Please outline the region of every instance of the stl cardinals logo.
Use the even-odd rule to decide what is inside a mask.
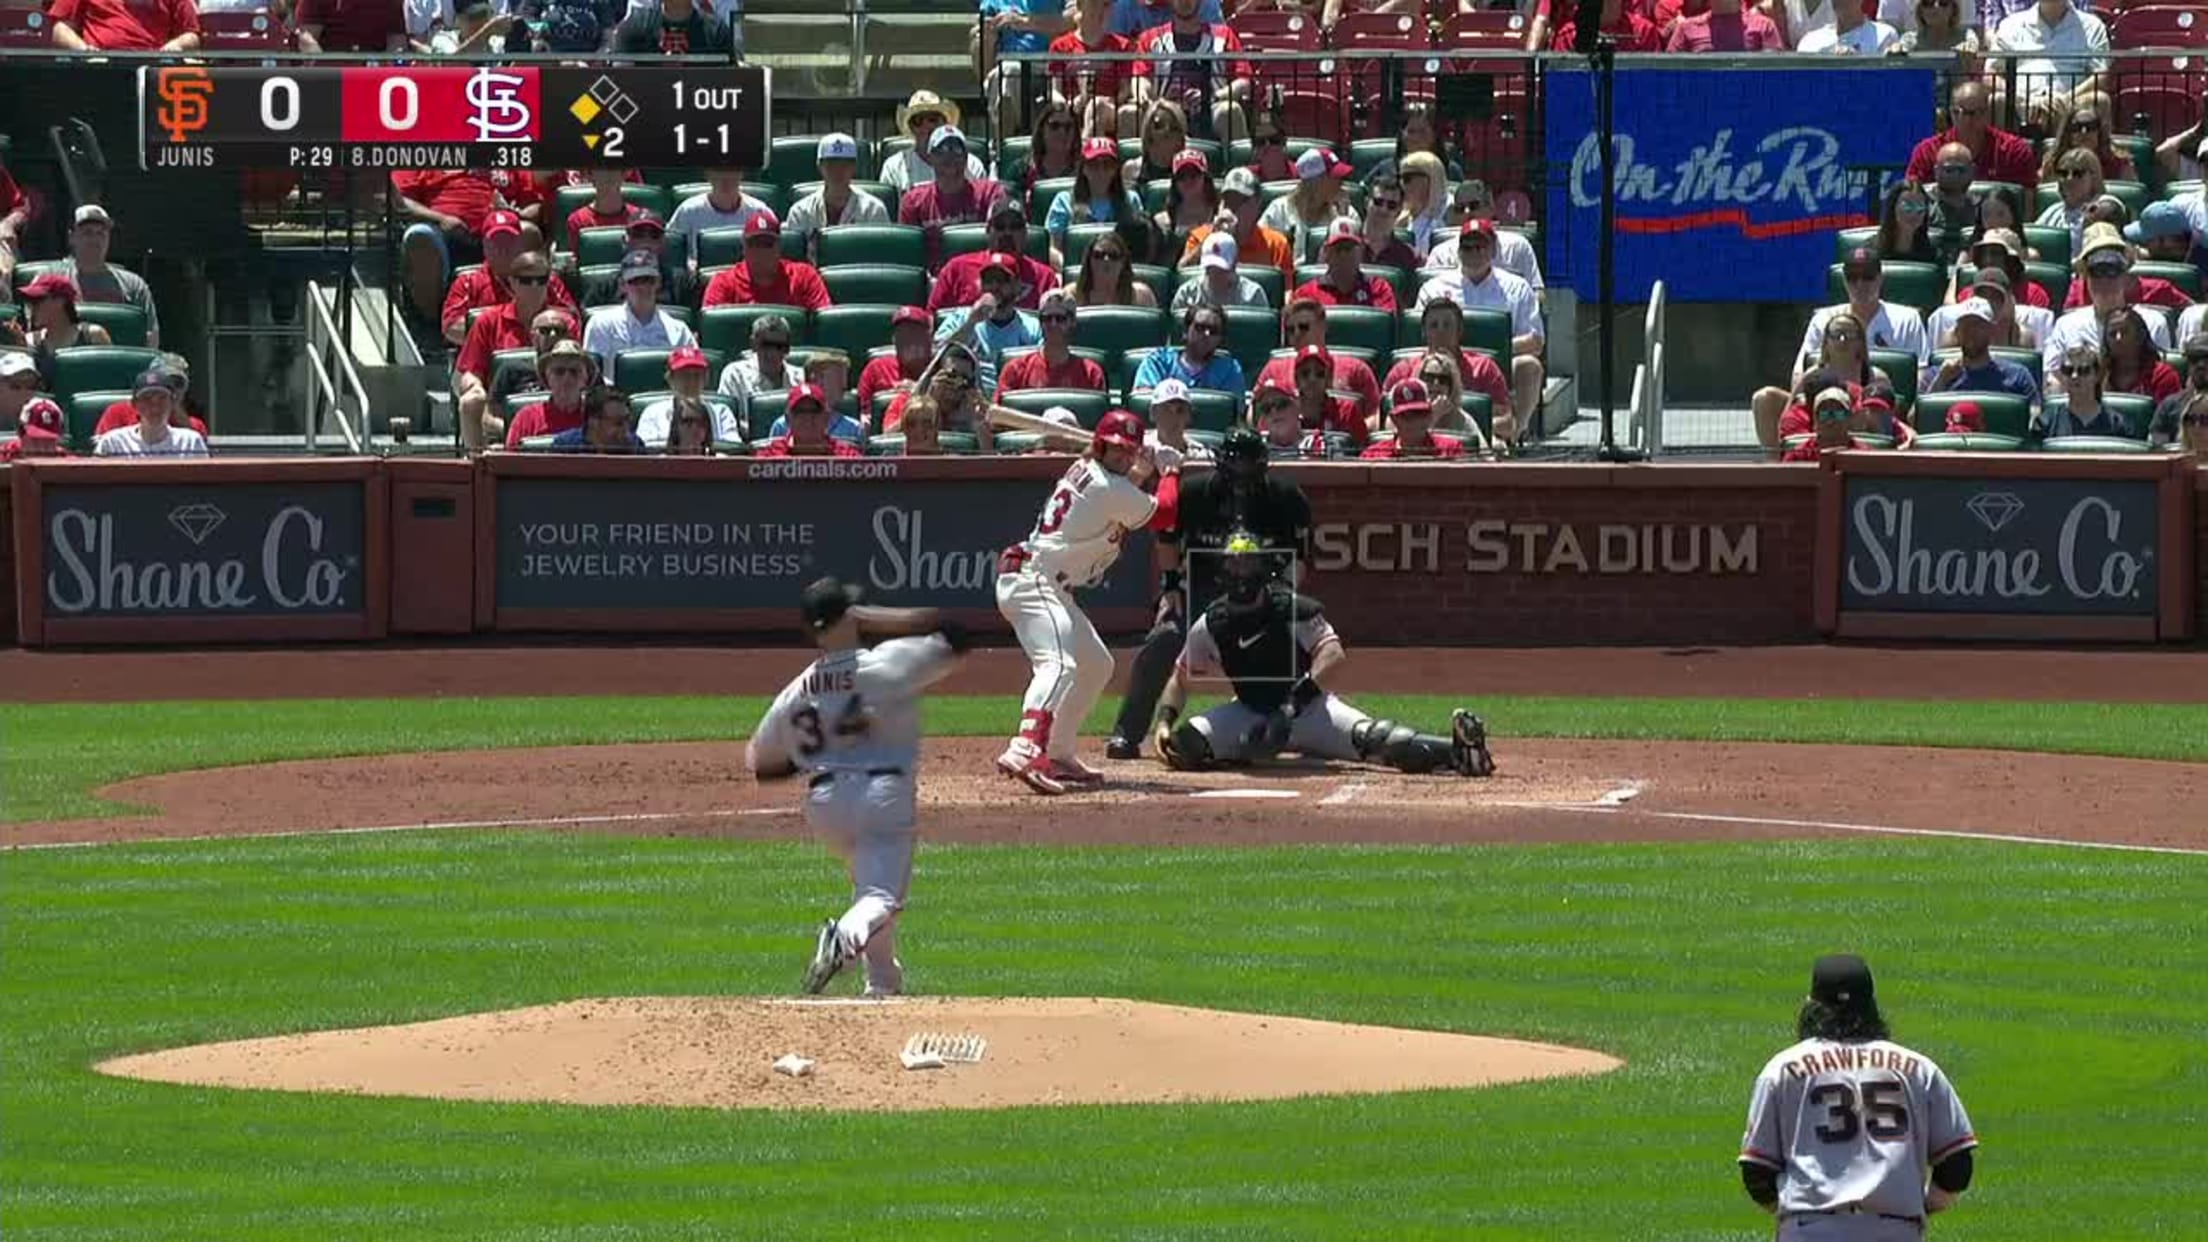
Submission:
[[[157,92],[162,103],[157,113],[157,123],[168,135],[171,142],[180,144],[206,128],[209,118],[209,102],[215,85],[204,68],[163,68],[158,73]]]
[[[466,98],[472,110],[471,121],[481,142],[511,142],[526,141],[533,137],[535,117],[532,108],[521,92],[529,80],[519,75],[484,69],[475,74],[467,83]]]

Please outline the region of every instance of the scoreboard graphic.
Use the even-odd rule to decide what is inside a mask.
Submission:
[[[575,68],[549,65],[486,65],[292,68],[173,66],[139,69],[140,165],[147,170],[256,168],[398,170],[574,168],[591,166],[762,167],[769,148],[772,76],[765,67],[719,66]]]

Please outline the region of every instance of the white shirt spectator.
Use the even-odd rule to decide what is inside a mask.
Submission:
[[[675,402],[673,398],[658,398],[644,405],[639,412],[635,433],[648,447],[658,448],[669,442]],[[712,418],[712,438],[716,441],[743,441],[746,437],[734,411],[729,404],[709,400],[702,403]]]
[[[930,183],[935,179],[935,172],[930,162],[911,148],[891,155],[885,159],[877,179],[891,185],[900,195],[913,187]],[[978,157],[970,153],[967,163],[967,176],[970,181],[980,181],[988,179],[987,173]]]
[[[2055,389],[2059,378],[2057,369],[2065,353],[2071,348],[2082,345],[2099,352],[2102,337],[2100,316],[2090,304],[2061,314],[2042,342],[2043,375],[2051,392]],[[2148,305],[2136,305],[2131,308],[2139,314],[2146,324],[2156,349],[2165,352],[2171,349],[2170,324],[2164,308]]]
[[[170,426],[162,439],[150,443],[143,438],[142,425],[133,423],[106,433],[95,440],[95,456],[113,457],[209,456],[209,448],[205,439],[196,431],[186,426]]]
[[[721,228],[741,228],[755,215],[769,211],[766,204],[755,196],[745,193],[740,196],[739,206],[734,211],[722,211],[713,205],[708,194],[702,194],[686,199],[674,209],[664,226],[670,243],[679,235],[685,255],[694,257],[697,253],[696,236],[704,230]]]
[[[719,26],[728,27],[734,14],[739,11],[740,5],[734,0],[698,0],[696,7],[705,12],[708,18]],[[623,23],[661,8],[659,0],[628,0],[627,7],[622,19]]]
[[[1200,274],[1189,276],[1176,288],[1169,303],[1169,311],[1175,318],[1192,306],[1207,305],[1222,307],[1244,307],[1271,308],[1270,298],[1264,288],[1248,278],[1237,274],[1235,286],[1229,296],[1223,299],[1214,294],[1208,282]]]
[[[1467,309],[1483,308],[1505,310],[1510,313],[1513,337],[1530,336],[1546,339],[1534,288],[1526,281],[1499,266],[1491,267],[1486,280],[1471,282],[1460,272],[1453,271],[1436,274],[1423,283],[1414,302],[1413,311],[1420,314],[1429,303],[1439,300],[1452,301]]]
[[[1788,35],[1800,46],[1814,30],[1835,28],[1836,20],[1829,0],[1784,0]],[[1914,6],[1911,0],[1879,0],[1874,4],[1867,0],[1864,7],[1866,13],[1900,33],[1916,29]]]
[[[1928,350],[1935,351],[1952,347],[1952,334],[1961,303],[1949,303],[1935,309],[1926,321],[1926,338]],[[2044,342],[2052,331],[2056,320],[2056,313],[2048,308],[2017,304],[2014,309],[2015,318],[2019,326],[2032,334],[2033,339]]]
[[[2183,212],[2196,240],[2196,247],[2201,239],[2208,238],[2208,185],[2204,185],[2201,190],[2183,195],[2172,200]]]
[[[2183,343],[2193,335],[2204,331],[2204,324],[2208,324],[2208,303],[2199,303],[2184,309],[2180,314],[2175,327],[2172,348],[2182,349]]]
[[[1865,327],[1867,349],[1902,351],[1914,355],[1920,367],[1930,362],[1930,345],[1923,318],[1916,309],[1882,301],[1877,312]],[[1797,367],[1805,370],[1816,366],[1822,354],[1822,347],[1826,326],[1832,317],[1851,310],[1847,302],[1821,308],[1813,314],[1805,333],[1797,359]]]
[[[1827,25],[1811,31],[1802,37],[1797,49],[1802,54],[1835,54],[1879,55],[1899,42],[1900,34],[1894,27],[1882,21],[1872,20],[1864,22],[1845,34],[1839,32],[1836,25]]]
[[[756,393],[785,391],[802,378],[802,368],[786,365],[782,378],[776,382],[762,377],[758,356],[755,352],[747,351],[724,367],[716,390],[735,404],[739,412],[748,418],[750,397]]]
[[[1495,235],[1497,245],[1494,265],[1527,281],[1538,294],[1546,289],[1536,250],[1526,236],[1508,229],[1498,229]],[[1452,233],[1436,241],[1422,264],[1421,273],[1454,271],[1458,269],[1458,237]]]
[[[627,349],[673,349],[697,343],[691,328],[663,309],[656,309],[650,319],[637,319],[625,303],[599,309],[591,313],[585,328],[583,347],[597,359],[602,374],[611,375],[615,355]]]
[[[2108,70],[2110,41],[2106,27],[2097,17],[2067,5],[2062,19],[2052,27],[2043,22],[2037,5],[2003,19],[1993,34],[1993,50],[2023,54],[2014,62],[2019,93],[2028,99],[2042,99],[2056,92],[2071,93],[2090,76]]]
[[[824,191],[815,191],[792,204],[783,222],[784,231],[801,235],[813,233],[832,225],[892,223],[892,218],[885,204],[867,192],[853,188],[846,202],[842,216],[834,220],[828,220]]]
[[[1144,445],[1155,450],[1155,456],[1160,470],[1178,469],[1184,462],[1194,462],[1209,463],[1214,457],[1209,445],[1197,439],[1184,437],[1187,447],[1186,452],[1162,444],[1155,428],[1145,432]]]

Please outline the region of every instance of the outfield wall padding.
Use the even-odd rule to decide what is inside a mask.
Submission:
[[[0,469],[14,628],[25,645],[320,640],[513,632],[692,633],[788,637],[798,586],[829,571],[867,586],[879,602],[929,606],[1001,634],[993,599],[997,552],[1026,534],[1068,465],[1065,457],[763,461],[492,454],[484,459],[222,459],[200,463],[38,460]],[[1844,637],[2181,641],[2198,633],[2208,571],[2195,547],[2208,539],[2208,476],[2185,457],[1850,453],[1813,465],[1290,464],[1276,468],[1309,491],[1316,520],[1306,586],[1353,641],[1370,645],[1761,644]],[[1148,625],[1156,562],[1148,533],[1131,532],[1118,567],[1083,600],[1101,630],[1124,637]]]

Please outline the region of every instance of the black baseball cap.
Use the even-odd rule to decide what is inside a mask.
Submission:
[[[1835,1007],[1870,1007],[1875,1001],[1872,976],[1868,965],[1861,957],[1851,954],[1833,954],[1820,957],[1813,966],[1810,995],[1813,1000]]]
[[[846,585],[832,575],[818,579],[803,589],[800,602],[801,613],[808,627],[816,633],[831,627],[843,618],[849,608],[863,600],[863,590],[855,585]]]

